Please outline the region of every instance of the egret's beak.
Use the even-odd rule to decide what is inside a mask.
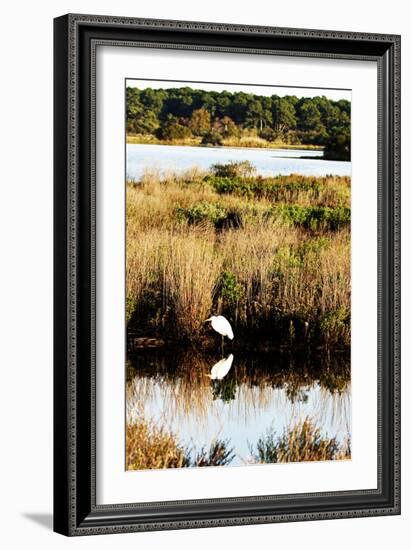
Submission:
[[[209,322],[213,319],[209,318],[204,321],[205,322]]]

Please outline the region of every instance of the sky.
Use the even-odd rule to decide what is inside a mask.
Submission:
[[[207,83],[202,82],[182,81],[148,80],[127,79],[125,84],[129,87],[134,87],[142,89],[147,88],[151,88],[156,89],[161,88],[165,89],[170,88],[175,88],[188,86],[195,89],[220,92],[224,90],[231,92],[236,92],[241,91],[258,95],[267,96],[277,95],[281,97],[288,95],[294,95],[298,97],[306,97],[324,96],[332,100],[336,100],[345,99],[351,102],[351,90],[298,87],[273,86],[269,86],[245,84]]]

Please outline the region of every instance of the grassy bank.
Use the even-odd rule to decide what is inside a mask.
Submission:
[[[221,146],[232,147],[257,148],[282,149],[307,150],[321,150],[325,147],[319,145],[305,144],[291,144],[280,141],[271,141],[255,136],[245,136],[241,137],[221,138]],[[198,136],[193,136],[177,139],[160,139],[152,134],[127,134],[126,141],[129,144],[146,144],[169,145],[199,146],[202,145],[202,138]],[[210,144],[206,146],[214,146]]]
[[[246,165],[232,165],[214,168],[209,174],[195,168],[183,174],[160,174],[154,171],[145,173],[140,182],[128,182],[127,189],[127,320],[130,329],[144,336],[158,336],[170,341],[184,341],[199,342],[211,334],[203,321],[211,314],[223,314],[231,321],[236,335],[241,335],[243,339],[262,338],[302,345],[313,344],[348,348],[350,340],[350,179],[346,177],[305,177],[297,175],[264,178],[256,176]]]

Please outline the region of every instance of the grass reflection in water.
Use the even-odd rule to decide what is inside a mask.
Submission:
[[[147,350],[130,354],[127,366],[127,464],[129,469],[183,467],[308,460],[325,460],[350,458],[350,375],[349,360],[342,354],[327,359],[322,356],[293,356],[286,352],[272,352],[265,354],[234,353],[232,366],[222,379],[210,379],[211,368],[222,358],[211,354],[207,355],[192,350],[165,352],[158,350]]]

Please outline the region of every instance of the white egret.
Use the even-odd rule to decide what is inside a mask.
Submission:
[[[213,329],[222,336],[222,351],[224,348],[224,337],[228,337],[231,341],[234,337],[233,330],[228,320],[224,316],[220,315],[216,316],[212,316],[204,322],[210,322]]]
[[[206,375],[212,380],[220,380],[226,376],[230,369],[232,365],[234,356],[231,354],[226,358],[220,360],[213,366],[211,370],[211,374]]]

